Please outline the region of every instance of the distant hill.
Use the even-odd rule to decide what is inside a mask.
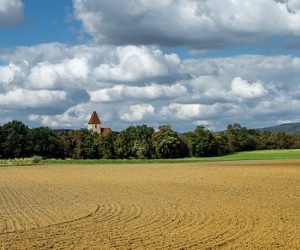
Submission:
[[[274,126],[269,127],[258,129],[262,131],[279,132],[283,132],[289,134],[295,134],[300,135],[300,123],[285,123],[283,124],[282,124],[275,126]]]

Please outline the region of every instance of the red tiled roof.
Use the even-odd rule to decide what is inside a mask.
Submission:
[[[91,116],[89,121],[88,124],[101,124],[101,122],[96,112],[97,111],[94,111]]]
[[[110,134],[112,132],[111,128],[101,128],[101,135],[106,136]]]

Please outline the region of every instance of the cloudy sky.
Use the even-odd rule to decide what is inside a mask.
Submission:
[[[196,125],[204,125],[213,130],[222,130],[228,124],[237,122],[250,128],[300,121],[300,0],[105,0],[56,0],[48,1],[26,0],[0,0],[0,125],[15,118],[22,121],[31,127],[44,126],[55,128],[84,128],[93,109],[98,112],[104,126],[119,130],[130,125],[147,124],[156,128],[163,124],[171,124],[178,132],[194,129]]]

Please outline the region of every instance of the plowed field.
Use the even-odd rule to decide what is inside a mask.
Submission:
[[[72,165],[0,168],[0,249],[159,249],[300,249],[300,160],[286,161],[260,161],[193,164],[107,165]]]

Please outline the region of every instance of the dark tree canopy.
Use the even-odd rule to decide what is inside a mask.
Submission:
[[[300,148],[300,136],[296,135],[289,135],[282,133],[254,130],[243,127],[239,124],[234,124],[228,125],[227,129],[223,132],[214,133],[202,126],[196,127],[194,131],[179,134],[174,131],[170,125],[163,125],[156,131],[151,127],[145,125],[131,126],[118,133],[113,132],[106,136],[102,136],[86,129],[76,130],[55,130],[45,127],[35,128],[29,129],[26,125],[19,121],[12,121],[0,126],[0,159],[19,158],[36,156],[40,156],[44,158],[59,158],[63,159],[67,158],[80,159],[139,159],[197,157],[202,157],[222,155],[228,153],[261,149],[281,149]]]
[[[186,150],[182,144],[183,144],[183,140],[180,139],[175,131],[173,131],[170,125],[159,126],[159,130],[153,133],[152,140],[155,151],[156,157],[161,159],[168,158],[177,158],[184,157],[186,152],[185,153]]]
[[[140,126],[131,126],[123,130],[116,136],[116,140],[114,142],[114,148],[117,158],[138,158],[143,159],[152,158],[153,154],[153,148],[151,139],[154,129],[145,125]]]
[[[218,142],[215,136],[214,136],[212,132],[207,129],[204,128],[204,126],[198,126],[195,130],[194,132],[191,132],[187,134],[188,138],[188,144],[189,152],[191,156],[198,157],[213,156],[218,155]]]
[[[1,147],[2,157],[5,158],[15,158],[24,157],[27,155],[28,137],[28,127],[21,122],[19,121],[14,120],[12,121],[7,123],[2,126],[1,133],[2,133],[1,138]]]
[[[59,153],[57,149],[61,148],[60,147],[60,143],[57,136],[54,131],[50,129],[45,127],[40,127],[42,128],[34,128],[29,130],[28,135],[28,153],[29,151],[31,155],[43,156],[41,157],[48,158],[55,158],[59,156]]]

